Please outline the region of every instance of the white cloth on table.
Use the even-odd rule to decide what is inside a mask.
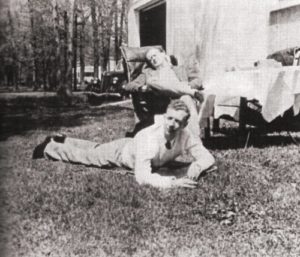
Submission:
[[[215,106],[224,104],[224,98],[237,97],[245,97],[248,99],[258,99],[262,107],[262,115],[267,122],[270,122],[278,116],[283,114],[286,110],[293,106],[297,114],[300,108],[300,101],[299,97],[300,91],[300,66],[290,66],[292,67],[269,68],[255,69],[222,73],[204,82],[204,87],[205,85],[207,95],[215,95]]]

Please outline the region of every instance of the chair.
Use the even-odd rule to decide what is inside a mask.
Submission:
[[[157,96],[150,92],[145,93],[139,92],[134,92],[136,93],[131,93],[132,101],[134,107],[136,122],[135,128],[131,134],[132,137],[140,130],[154,123],[154,115],[164,113],[166,108],[170,101],[170,98],[165,96]],[[149,49],[153,48],[164,49],[160,46],[133,47],[122,46],[120,47],[123,60],[123,64],[125,73],[127,77],[127,81],[129,82],[137,78],[142,71],[146,64],[146,54]]]
[[[291,47],[293,48],[288,48],[283,50],[277,51],[267,56],[267,59],[273,59],[282,64],[282,66],[292,66],[293,64],[295,52],[298,48],[299,47]]]

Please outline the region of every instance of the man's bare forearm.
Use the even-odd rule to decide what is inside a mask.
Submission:
[[[125,90],[132,93],[134,92],[138,92],[140,88],[146,84],[146,78],[145,74],[140,74],[136,79],[130,82],[126,85],[125,86]]]

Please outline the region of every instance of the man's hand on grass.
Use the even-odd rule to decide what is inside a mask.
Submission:
[[[181,187],[190,188],[194,188],[196,187],[198,183],[197,182],[192,180],[188,178],[178,178],[180,179],[175,179],[172,184],[173,187]]]

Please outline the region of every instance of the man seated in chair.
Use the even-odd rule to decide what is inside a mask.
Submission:
[[[90,166],[105,167],[112,167],[116,166],[134,170],[136,180],[140,184],[149,184],[153,186],[162,188],[179,187],[188,187],[192,188],[196,187],[199,176],[213,170],[215,161],[213,156],[210,153],[202,144],[200,140],[194,140],[193,136],[189,130],[185,129],[190,115],[189,110],[183,101],[179,100],[173,100],[168,106],[162,120],[158,120],[155,124],[142,130],[133,138],[124,138],[103,144],[61,136],[47,137],[44,142],[40,144],[35,148],[32,158],[35,159],[47,157],[52,160],[58,160]],[[186,152],[190,154],[194,160],[187,168],[176,172],[173,164],[172,169],[168,169],[175,159]],[[158,168],[167,167],[168,172],[162,173]]]
[[[186,103],[190,111],[190,120],[188,126],[192,133],[198,137],[200,137],[200,131],[198,114],[195,99],[201,103],[203,100],[203,96],[200,90],[193,88],[186,82],[180,81],[173,69],[171,65],[169,57],[162,51],[156,48],[150,48],[146,54],[147,65],[136,79],[132,81],[125,86],[125,90],[126,90],[132,93],[145,93],[153,97],[147,97],[148,104],[153,107],[155,113],[163,112],[164,106],[162,101],[167,101],[164,99],[174,99],[179,98]],[[153,121],[152,119],[149,123],[144,125],[150,125]],[[137,128],[135,132],[137,132]]]

